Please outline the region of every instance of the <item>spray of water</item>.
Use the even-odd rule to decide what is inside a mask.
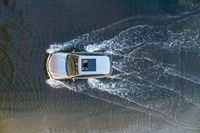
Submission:
[[[93,52],[98,51],[109,53],[113,59],[113,75],[108,79],[88,79],[87,82],[81,81],[70,82],[66,81],[58,81],[50,79],[46,81],[54,88],[67,88],[77,92],[81,92],[96,98],[113,103],[124,106],[128,108],[137,109],[126,103],[132,103],[140,107],[139,112],[140,111],[158,116],[175,125],[181,126],[185,128],[196,129],[200,129],[200,127],[194,123],[188,123],[180,117],[179,113],[189,110],[194,107],[200,109],[200,73],[199,69],[200,63],[198,63],[200,48],[200,35],[199,37],[200,29],[200,17],[199,14],[189,16],[177,20],[172,23],[163,23],[166,21],[172,21],[171,18],[165,19],[160,22],[155,22],[159,25],[148,24],[140,25],[127,27],[120,32],[115,33],[112,37],[108,39],[103,36],[102,32],[107,32],[107,29],[113,26],[120,26],[134,18],[127,19],[114,24],[100,30],[85,34],[77,38],[62,45],[58,44],[51,45],[49,49],[47,50],[49,53],[63,50],[68,51],[72,50]],[[102,96],[102,92],[106,93],[110,96],[116,96],[124,100],[126,104],[116,101],[109,97]]]

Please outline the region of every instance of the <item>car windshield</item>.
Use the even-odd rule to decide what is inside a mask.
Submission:
[[[77,76],[79,75],[78,68],[78,61],[79,57],[75,55],[72,54],[68,55],[67,60],[67,66],[68,70],[67,68],[68,76],[72,77]]]

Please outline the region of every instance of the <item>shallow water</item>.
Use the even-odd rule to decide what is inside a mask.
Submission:
[[[198,133],[200,129],[199,123],[200,117],[200,71],[199,67],[200,35],[200,16],[199,1],[186,1],[182,0],[172,1],[161,0],[140,1],[121,1],[123,0],[95,1],[90,0],[84,1],[75,0],[48,1],[36,2],[30,0],[26,1],[5,0],[0,2],[0,71],[0,132],[61,132],[85,132],[89,133],[108,132],[112,133],[131,132],[173,132]],[[113,75],[108,79],[95,79],[71,81],[58,81],[47,78],[45,67],[45,52],[60,51],[58,50],[72,51],[70,50],[94,52],[95,51],[105,52],[111,54],[113,59]]]

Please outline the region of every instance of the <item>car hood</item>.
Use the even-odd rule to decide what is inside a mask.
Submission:
[[[61,79],[69,77],[67,75],[66,64],[66,60],[67,54],[65,53],[54,53],[50,55],[47,66],[51,77],[55,79]]]

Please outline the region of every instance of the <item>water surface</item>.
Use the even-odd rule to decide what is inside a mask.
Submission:
[[[200,129],[199,117],[200,99],[200,71],[199,67],[200,35],[200,26],[199,1],[173,0],[152,0],[148,1],[142,0],[132,0],[128,1],[118,0],[87,0],[83,1],[75,0],[44,0],[40,2],[31,0],[23,1],[9,0],[4,0],[0,2],[0,65],[0,132],[4,133],[13,132],[50,132],[54,133],[63,132],[85,132],[90,133],[97,132],[109,132],[113,133],[130,132],[173,132],[198,133]],[[71,51],[72,49],[78,51],[97,51],[109,53],[113,56],[113,75],[108,79],[93,79],[71,82],[73,81],[66,81],[62,82],[48,79],[45,68],[45,50],[55,51],[60,50]]]

